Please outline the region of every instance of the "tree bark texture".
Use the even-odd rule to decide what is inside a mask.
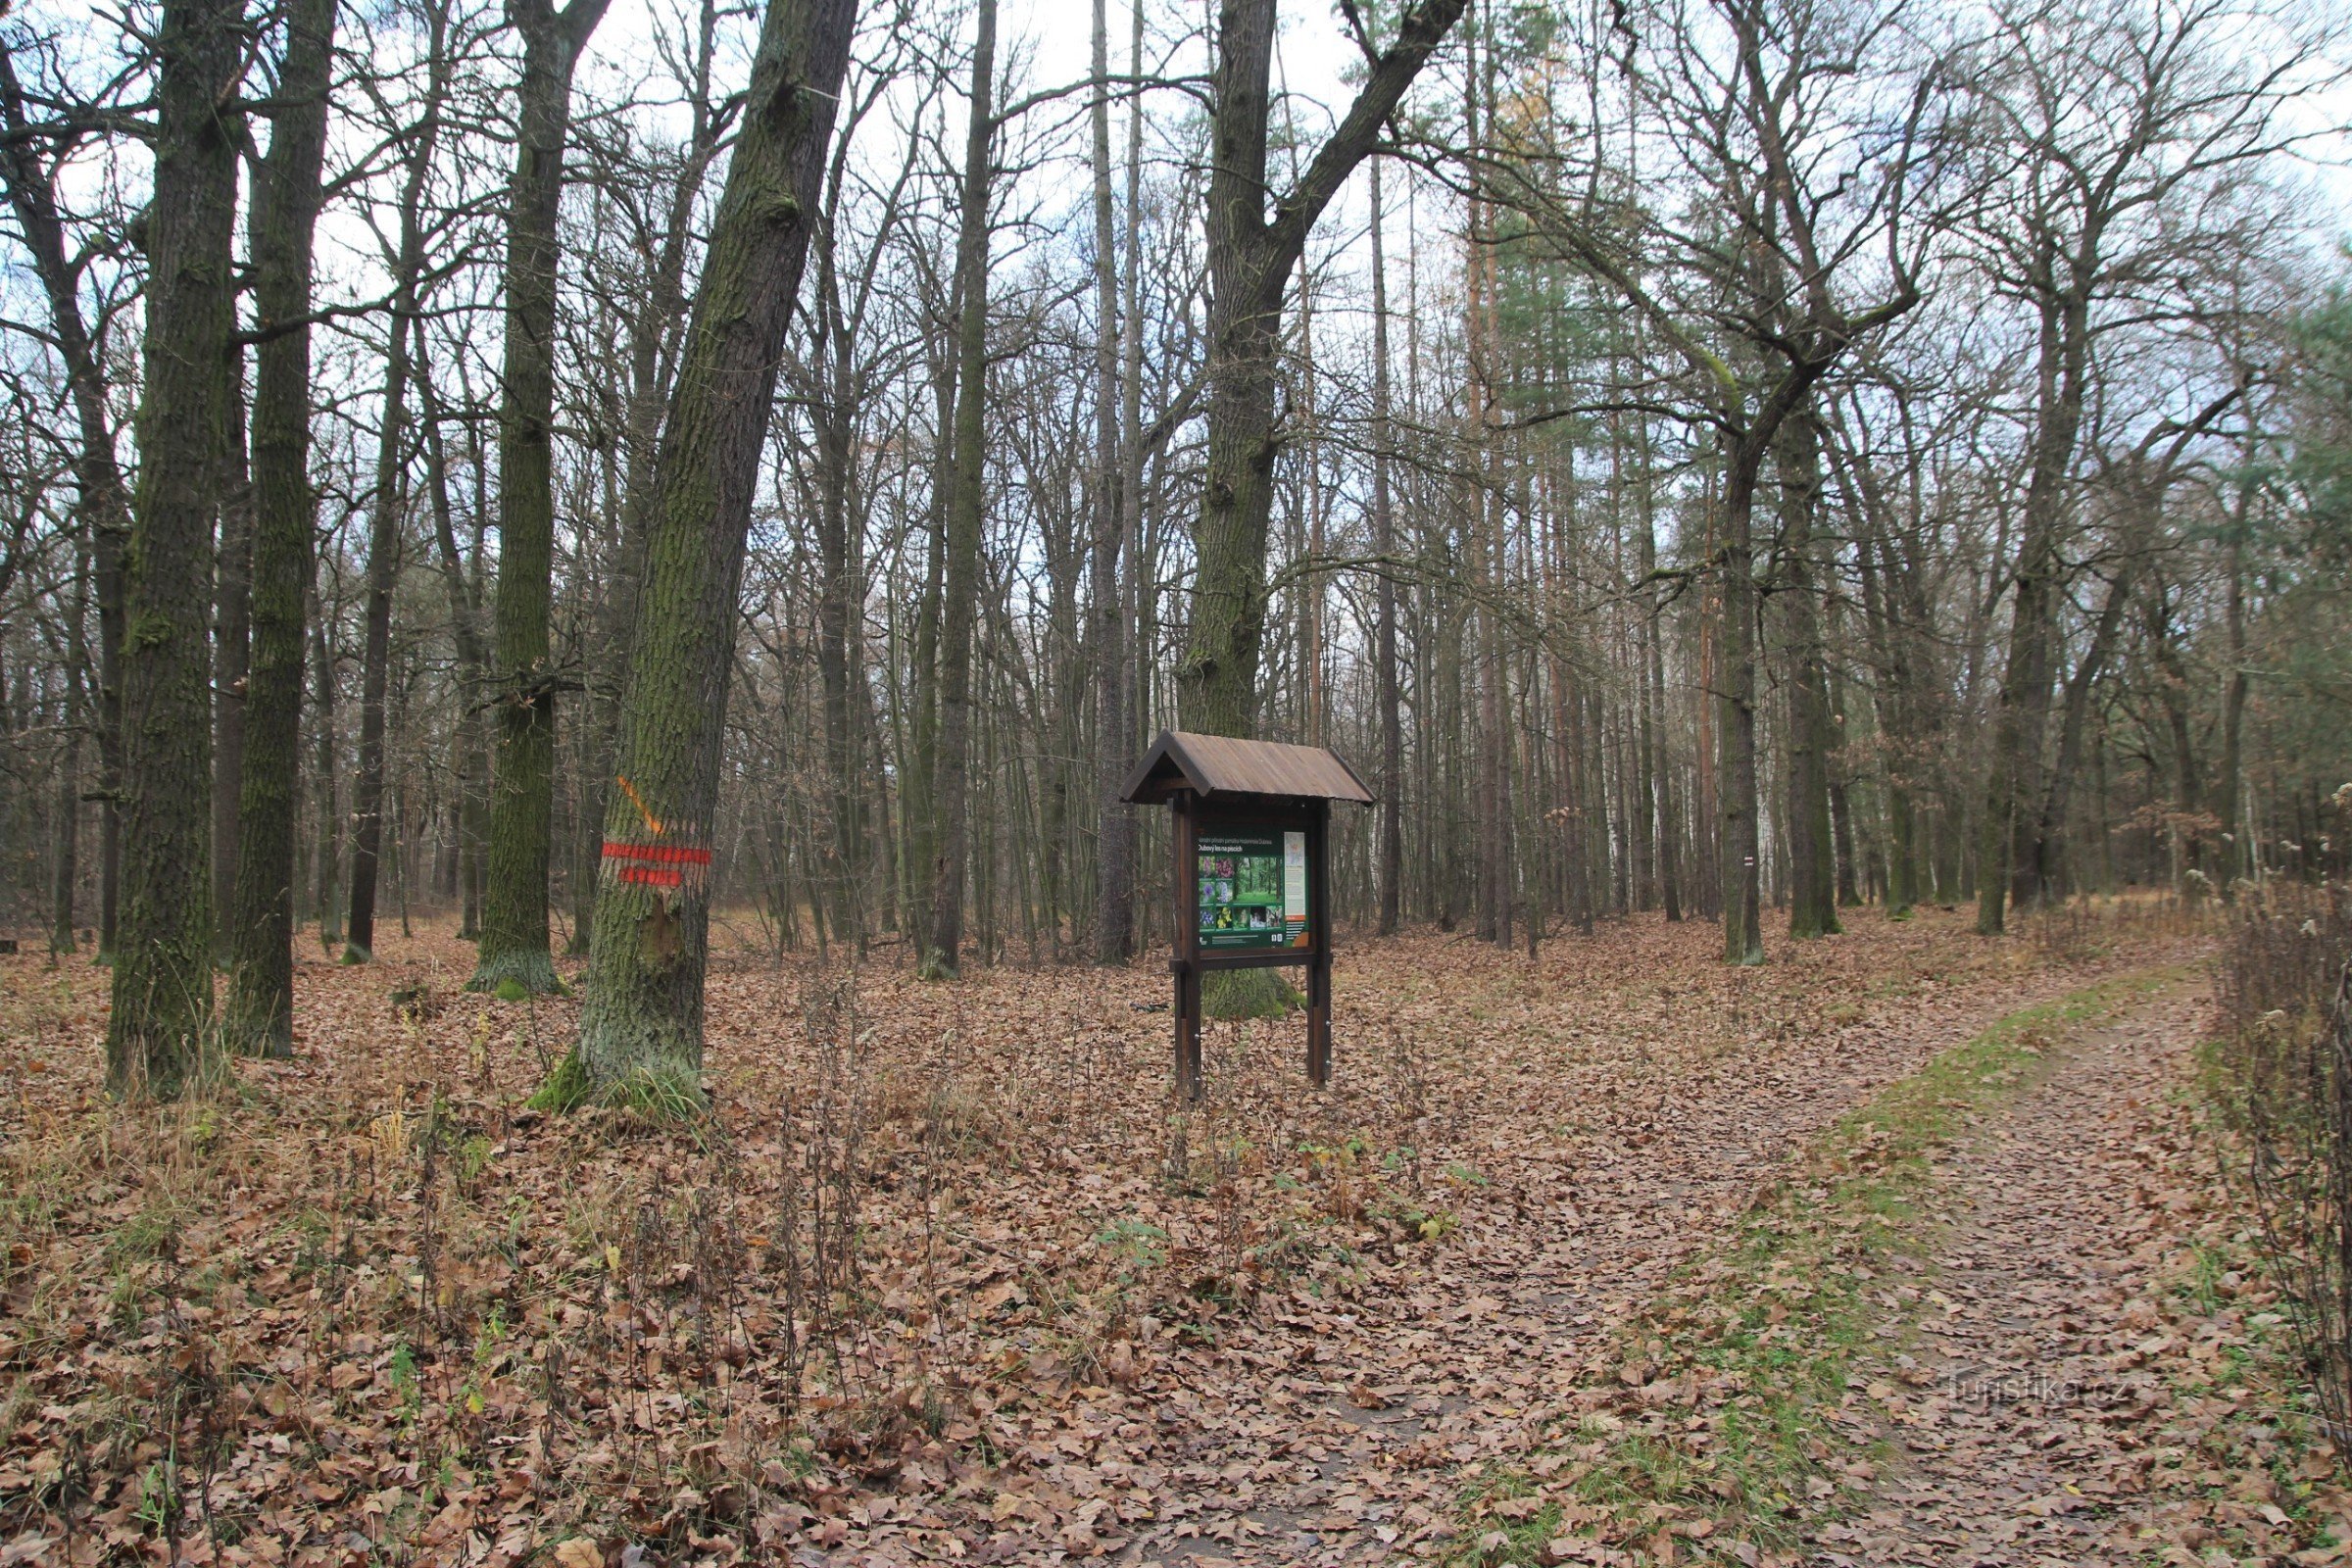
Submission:
[[[2024,518],[2013,575],[2014,591],[2009,644],[1995,708],[1978,857],[1978,932],[1992,936],[2005,928],[2005,902],[2028,907],[2040,892],[2030,858],[2017,853],[2020,839],[2030,837],[2036,819],[2030,808],[2043,797],[2042,762],[2056,656],[2058,601],[2063,592],[2060,532],[2071,497],[2071,470],[2082,415],[2082,379],[2087,356],[2088,313],[2084,299],[2071,292],[2043,302],[2037,364],[2036,418]]]
[[[615,787],[607,809],[605,858],[575,1067],[587,1086],[607,1095],[639,1085],[664,1103],[698,1103],[709,911],[707,873],[747,534],[783,346],[800,281],[855,20],[855,0],[773,0],[763,21],[742,122],[716,213],[661,449],[647,535],[646,570],[622,701]]]
[[[143,390],[136,422],[140,462],[124,578],[126,628],[123,676],[123,852],[121,922],[108,1038],[108,1083],[117,1094],[172,1098],[204,1067],[213,1018],[208,617],[217,481],[228,429],[224,373],[234,325],[232,253],[241,129],[233,107],[243,40],[242,0],[175,0],[160,19],[154,188],[147,220],[148,280]]]
[[[230,925],[231,968],[223,1035],[231,1049],[269,1055],[291,1054],[294,861],[305,654],[305,589],[312,576],[317,499],[309,476],[311,364],[309,327],[293,324],[311,311],[313,241],[318,209],[337,0],[291,0],[270,147],[256,190],[253,258],[258,325],[268,335],[257,349],[252,427],[255,528],[251,599],[251,654],[244,706],[244,758],[240,780],[238,854]]]
[[[1775,437],[1775,458],[1780,496],[1784,570],[1778,587],[1788,642],[1788,712],[1787,822],[1789,858],[1789,935],[1802,939],[1838,932],[1828,760],[1834,742],[1813,557],[1813,538],[1821,489],[1818,424],[1808,403],[1785,417]]]
[[[1723,501],[1723,535],[1717,561],[1721,604],[1717,666],[1719,847],[1718,851],[1725,958],[1736,965],[1763,962],[1760,917],[1761,880],[1756,742],[1755,595],[1752,535],[1753,500],[1760,456],[1751,437],[1732,441]]]

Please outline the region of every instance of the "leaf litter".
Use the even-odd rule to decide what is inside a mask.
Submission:
[[[387,942],[375,967],[300,964],[294,1059],[239,1063],[233,1090],[188,1106],[115,1107],[98,1093],[105,973],[0,962],[6,1236],[0,1238],[0,1540],[14,1560],[593,1562],[1328,1561],[1460,1555],[1463,1478],[1535,1447],[1577,1404],[1614,1334],[1840,1113],[2002,1010],[2180,951],[2190,939],[2164,921],[2111,923],[2097,939],[1977,941],[1947,912],[1900,924],[1864,912],[1845,938],[1775,949],[1760,970],[1713,962],[1713,928],[1636,919],[1527,957],[1434,934],[1342,946],[1331,1090],[1306,1090],[1298,1021],[1213,1026],[1200,1103],[1170,1100],[1163,981],[1144,970],[1001,968],[936,987],[898,971],[728,955],[710,976],[707,1124],[665,1128],[612,1111],[550,1119],[520,1105],[568,1044],[576,1004],[463,995],[471,950],[437,932]]]

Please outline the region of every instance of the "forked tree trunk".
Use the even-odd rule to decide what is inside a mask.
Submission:
[[[256,516],[251,593],[251,650],[244,718],[237,864],[230,928],[231,967],[224,1035],[230,1049],[274,1056],[291,1054],[294,853],[305,652],[304,596],[313,568],[316,500],[309,474],[311,369],[309,326],[293,325],[311,310],[313,239],[318,207],[337,0],[293,0],[288,9],[286,52],[277,86],[270,146],[256,193],[253,256],[259,324],[267,336],[258,347],[252,428]]]
[[[622,701],[617,773],[630,781],[610,803],[589,977],[576,1054],[545,1095],[558,1103],[589,1094],[642,1098],[666,1107],[698,1106],[709,914],[708,872],[746,540],[782,351],[796,297],[855,21],[855,0],[773,0],[763,21],[743,118],[717,211],[662,442],[647,534],[646,570]]]
[[[1180,712],[1188,729],[1238,736],[1253,735],[1257,713],[1257,671],[1267,605],[1266,566],[1278,433],[1275,426],[1281,306],[1310,229],[1358,162],[1371,151],[1385,122],[1427,59],[1462,12],[1465,0],[1419,0],[1402,14],[1395,42],[1372,63],[1357,96],[1291,191],[1270,203],[1267,173],[1269,96],[1276,15],[1275,0],[1221,0],[1217,24],[1210,181],[1206,221],[1210,289],[1206,476],[1195,537],[1197,564],[1189,643],[1177,675]]]
[[[574,67],[610,0],[572,0],[559,13],[545,0],[514,0],[509,9],[524,41],[514,172],[511,181],[507,261],[505,365],[500,415],[500,560],[495,604],[493,776],[486,890],[477,966],[467,989],[494,990],[511,983],[532,993],[559,989],[549,945],[549,878],[557,688],[550,639],[554,533],[553,424],[558,226]]]
[[[208,621],[215,490],[228,426],[223,372],[234,323],[232,255],[240,131],[235,104],[243,19],[240,0],[173,0],[161,14],[153,195],[147,217],[149,266],[143,389],[136,424],[140,462],[124,585],[125,613],[138,635],[125,650],[123,693],[124,843],[121,945],[114,973],[108,1038],[108,1084],[117,1094],[172,1097],[203,1068],[213,1017]]]
[[[2058,537],[2071,497],[2071,468],[2082,415],[2082,380],[2087,355],[2087,307],[2072,297],[2044,302],[2040,335],[2036,419],[2025,514],[2013,575],[2015,587],[2009,647],[1996,702],[1978,855],[1978,932],[1996,935],[2005,927],[2005,904],[2028,906],[2039,895],[2034,866],[2018,851],[2021,840],[2030,844],[2037,818],[2032,808],[2043,796],[2042,755],[2051,701],[2055,657],[2057,601],[2063,590]]]
[[[959,968],[968,831],[973,660],[983,531],[988,229],[996,0],[979,0],[957,247],[958,317],[956,406],[950,437],[953,451],[945,517],[938,678],[938,725],[931,804],[935,818],[931,847],[929,925],[918,969],[927,978],[953,978]]]

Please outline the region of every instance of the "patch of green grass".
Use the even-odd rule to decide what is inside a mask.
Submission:
[[[1497,1466],[1483,1471],[1463,1489],[1458,1502],[1463,1513],[1475,1522],[1473,1539],[1449,1560],[1462,1568],[1504,1568],[1508,1565],[1529,1565],[1545,1563],[1544,1547],[1564,1527],[1561,1503],[1542,1497],[1534,1479],[1521,1470]]]
[[[527,1107],[562,1114],[592,1105],[627,1110],[659,1124],[689,1123],[699,1121],[706,1107],[700,1086],[681,1076],[639,1069],[608,1086],[597,1085],[575,1052],[565,1055],[526,1102]]]
[[[1794,1545],[1803,1523],[1850,1504],[1854,1483],[1842,1464],[1866,1453],[1835,1420],[1885,1312],[1872,1296],[1889,1270],[1923,1271],[1934,1227],[1923,1215],[1933,1153],[2032,1077],[2042,1052],[2063,1032],[2105,1015],[2175,977],[2168,971],[2114,980],[2007,1016],[1842,1117],[1817,1139],[1788,1180],[1760,1199],[1720,1252],[1684,1269],[1644,1315],[1620,1333],[1604,1367],[1618,1382],[1570,1430],[1557,1432],[1534,1468],[1557,1476],[1544,1490],[1620,1535],[1703,1518],[1767,1548]],[[1473,1563],[1532,1561],[1484,1495],[1461,1508]]]

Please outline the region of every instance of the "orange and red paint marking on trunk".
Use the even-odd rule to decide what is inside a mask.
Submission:
[[[650,810],[642,797],[625,776],[617,776],[617,782],[644,821],[650,839],[670,842],[638,842],[606,840],[602,847],[603,867],[619,882],[697,893],[702,892],[712,858],[710,849],[674,841],[673,830],[678,824],[666,824]]]

